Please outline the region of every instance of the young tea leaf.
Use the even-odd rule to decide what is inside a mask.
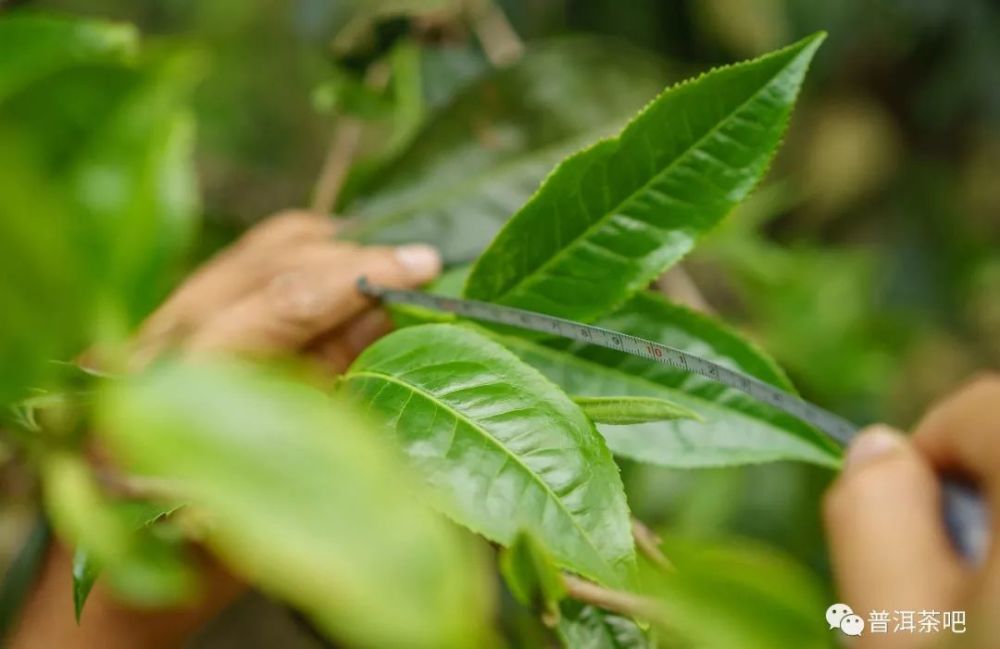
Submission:
[[[838,447],[821,433],[797,419],[764,404],[743,393],[683,370],[611,350],[575,343],[549,346],[514,336],[499,336],[501,343],[572,394],[595,396],[631,395],[662,399],[696,411],[703,421],[685,419],[614,426],[598,426],[613,451],[619,455],[644,462],[679,468],[722,466],[780,460],[796,460],[834,467],[839,463]],[[665,301],[661,296],[641,292],[615,313],[598,322],[602,326],[670,345],[791,391],[789,381],[769,357],[735,333],[709,318]]]
[[[100,572],[99,561],[85,548],[76,548],[72,560],[73,594],[75,619],[79,623],[84,605]],[[155,504],[142,502],[124,502],[115,504],[115,509],[119,510],[125,516],[134,520],[138,536],[143,530],[176,510],[174,506],[166,507]]]
[[[678,419],[691,419],[703,421],[697,413],[675,403],[662,399],[651,397],[614,396],[602,397],[593,397],[577,396],[572,399],[594,423],[608,425],[620,425],[637,424]]]
[[[73,596],[75,620],[79,624],[85,603],[100,572],[98,563],[86,549],[78,548],[74,553],[72,561]]]
[[[543,544],[533,534],[523,531],[518,533],[509,547],[503,550],[500,559],[500,569],[510,591],[519,602],[535,611],[541,612],[547,621],[556,622],[559,618],[559,603],[566,594],[561,575]]]
[[[300,382],[254,367],[233,362],[198,366],[164,365],[141,377],[110,386],[98,404],[98,432],[121,464],[141,473],[181,483],[190,505],[207,517],[206,543],[233,569],[267,591],[299,607],[327,633],[359,646],[402,646],[428,648],[479,647],[489,643],[484,625],[490,600],[479,556],[455,528],[419,502],[419,491],[400,460],[367,423],[354,415],[349,407]]]
[[[84,458],[64,452],[46,454],[42,469],[46,512],[62,539],[78,548],[73,567],[73,594],[77,619],[99,569],[105,571],[110,588],[135,604],[150,606],[176,605],[188,599],[194,592],[195,578],[184,563],[178,547],[161,539],[136,533],[135,508],[108,501],[100,491]]]
[[[497,343],[469,328],[442,323],[405,328],[379,340],[359,357],[346,375],[346,387],[384,417],[400,443],[427,480],[447,497],[444,508],[456,521],[503,545],[511,543],[520,529],[532,529],[562,566],[603,583],[617,585],[629,581],[635,560],[628,511],[618,469],[601,437],[576,405],[558,388]]]
[[[765,171],[781,137],[808,66],[824,35],[819,33],[789,47],[751,61],[716,70],[667,90],[648,106],[615,138],[601,142],[565,160],[503,229],[473,267],[465,291],[467,297],[539,311],[578,320],[592,320],[610,311],[689,251],[698,239],[749,193]]]

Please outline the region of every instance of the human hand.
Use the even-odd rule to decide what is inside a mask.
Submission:
[[[305,354],[340,372],[368,345],[391,328],[388,315],[356,290],[356,279],[363,274],[379,284],[401,288],[417,287],[438,275],[441,264],[437,253],[429,246],[370,247],[334,240],[335,224],[328,218],[302,212],[285,212],[260,224],[191,275],[144,324],[133,347],[132,366],[141,367],[170,347],[192,353]],[[168,649],[184,646],[190,636],[243,591],[245,586],[210,557],[198,552],[201,590],[197,601],[170,609],[140,610],[120,602],[98,580],[87,601],[86,612],[78,626],[73,620],[71,553],[59,543],[50,547],[40,579],[29,599],[10,643],[11,648],[61,647],[65,649],[123,649],[131,648]]]
[[[376,283],[399,288],[412,288],[425,283],[439,274],[442,263],[435,249],[419,244],[393,248],[359,245],[334,239],[336,225],[329,218],[292,210],[262,222],[196,272],[149,318],[138,335],[132,362],[139,367],[171,345],[192,352],[239,352],[257,354],[281,354],[303,352],[326,363],[331,368],[341,372],[364,348],[391,328],[388,315],[356,290],[356,280],[363,274]]]
[[[957,635],[950,630],[934,633],[893,631],[895,623],[890,622],[887,634],[872,634],[869,627],[854,646],[862,648],[909,649],[950,641],[946,646],[993,647],[1000,628],[1000,565],[996,551],[999,534],[992,532],[992,546],[982,567],[971,566],[953,550],[943,522],[939,476],[944,473],[964,475],[978,483],[996,521],[1000,513],[1000,375],[988,375],[975,380],[930,410],[909,438],[883,425],[863,430],[848,450],[844,470],[826,495],[825,517],[834,568],[842,600],[852,606],[857,614],[868,620],[871,611],[917,611],[946,611],[966,611],[966,634]]]

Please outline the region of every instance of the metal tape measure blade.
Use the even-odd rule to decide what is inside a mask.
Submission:
[[[415,305],[436,311],[446,312],[472,319],[512,326],[603,347],[691,372],[745,393],[757,400],[789,414],[821,430],[845,446],[857,431],[857,426],[839,416],[756,378],[736,371],[693,354],[660,343],[617,331],[512,307],[473,300],[444,297],[417,291],[390,289],[371,285],[363,278],[358,281],[359,292],[388,303]]]

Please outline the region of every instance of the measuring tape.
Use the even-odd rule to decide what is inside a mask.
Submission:
[[[757,400],[771,405],[820,429],[845,446],[858,430],[857,426],[837,415],[760,380],[676,348],[621,332],[516,308],[473,300],[448,298],[416,291],[390,289],[371,285],[365,278],[360,278],[358,288],[361,293],[388,303],[415,305],[437,311],[447,312],[472,319],[513,326],[541,333],[567,338],[633,355],[695,373],[743,392]]]
[[[846,446],[858,431],[859,427],[842,417],[765,382],[695,355],[657,342],[614,330],[508,306],[473,300],[444,297],[417,291],[393,289],[372,285],[363,277],[358,280],[358,292],[386,303],[411,305],[477,320],[506,325],[603,347],[694,373],[742,392],[810,424]],[[988,515],[980,494],[966,484],[945,479],[943,483],[944,516],[954,545],[966,557],[977,564],[985,557],[988,541]]]

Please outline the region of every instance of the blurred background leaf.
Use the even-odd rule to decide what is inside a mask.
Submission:
[[[164,557],[163,561],[169,569],[171,561],[175,564],[175,569],[180,569],[176,564],[177,559],[166,554],[170,552],[170,547],[162,542],[168,539],[154,533],[150,528],[178,509],[177,505],[166,505],[138,500],[123,500],[112,505],[130,526],[135,536],[155,551],[159,551]],[[85,603],[101,571],[100,559],[87,547],[77,547],[72,558],[73,598],[75,618],[79,624]],[[175,601],[187,594],[182,590],[173,593]],[[180,539],[179,534],[174,532],[174,539]]]
[[[152,534],[135,523],[135,503],[110,501],[102,492],[87,462],[76,456],[64,452],[47,456],[42,469],[42,481],[47,513],[53,526],[63,539],[74,544],[78,551],[86,555],[86,562],[81,562],[81,579],[74,578],[74,601],[77,618],[97,570],[102,570],[113,591],[139,605],[160,606],[181,603],[191,597],[196,587],[195,577],[184,564],[179,544]]]
[[[797,647],[809,649],[835,646],[836,636],[830,633],[824,620],[817,612],[825,609],[827,599],[816,578],[797,564],[774,552],[750,543],[709,544],[673,538],[665,541],[664,550],[678,569],[667,572],[651,570],[646,574],[648,593],[657,600],[658,613],[652,621],[671,636],[691,645],[727,649],[761,649],[777,647]]]
[[[187,501],[205,516],[205,541],[231,567],[267,591],[300,607],[327,633],[364,646],[479,647],[488,641],[487,614],[490,597],[479,554],[469,538],[421,504],[417,485],[394,450],[344,402],[335,402],[318,390],[247,365],[233,363],[195,366],[166,365],[139,379],[108,389],[98,411],[101,436],[126,469],[175,483]]]
[[[577,37],[536,44],[515,64],[487,76],[466,89],[431,119],[408,150],[367,189],[367,194],[344,208],[356,220],[345,230],[348,236],[375,243],[430,242],[440,246],[447,262],[470,261],[489,243],[501,225],[533,194],[542,180],[563,157],[611,133],[661,90],[669,77],[663,63],[620,42]]]
[[[3,63],[0,69],[0,100],[38,79],[68,67],[95,62],[125,62],[137,49],[138,32],[132,25],[63,20],[43,15],[21,14],[0,22],[0,59]]]
[[[23,15],[0,20],[0,30],[11,38],[2,47],[28,40],[36,65],[29,69],[18,51],[0,59],[0,75],[7,80],[0,102],[0,130],[5,144],[0,165],[0,181],[4,186],[0,219],[3,272],[0,287],[8,314],[0,328],[0,348],[6,369],[0,388],[0,404],[29,385],[43,387],[52,369],[43,359],[67,360],[87,345],[111,337],[120,338],[163,297],[180,256],[191,240],[198,199],[192,164],[194,122],[185,107],[199,69],[189,55],[164,51],[137,55],[134,31],[119,24],[46,19]]]

